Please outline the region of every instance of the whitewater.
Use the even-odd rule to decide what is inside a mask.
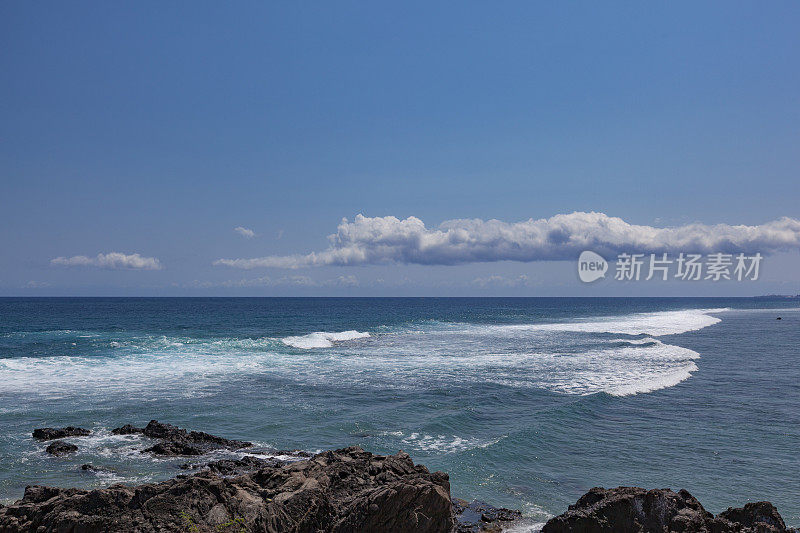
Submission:
[[[785,300],[741,299],[468,299],[57,299],[0,299],[0,502],[17,498],[28,484],[92,487],[153,481],[173,476],[185,460],[158,459],[137,453],[139,437],[111,435],[109,430],[128,423],[144,425],[151,419],[258,443],[261,450],[318,450],[357,445],[377,453],[409,452],[418,462],[450,473],[453,495],[523,509],[537,521],[560,511],[595,484],[685,487],[710,506],[768,497],[787,518],[800,513],[790,486],[800,473],[796,452],[800,407],[796,384],[796,362],[800,357],[800,313]],[[84,426],[95,432],[73,456],[52,459],[30,435],[35,426]],[[80,465],[88,463],[102,467],[101,473],[86,473]]]

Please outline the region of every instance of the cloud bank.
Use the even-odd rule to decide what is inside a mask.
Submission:
[[[356,216],[353,222],[343,219],[336,233],[329,236],[329,249],[304,255],[270,256],[257,258],[219,259],[213,264],[245,269],[268,267],[292,269],[315,266],[401,263],[427,265],[452,265],[477,262],[575,260],[582,250],[590,249],[611,258],[621,252],[668,253],[770,253],[788,250],[800,250],[800,220],[785,217],[756,226],[719,224],[715,225],[695,224],[663,228],[631,224],[619,218],[596,212],[576,212],[569,214],[559,214],[550,218],[510,223],[497,220],[461,219],[447,221],[435,228],[427,228],[422,220],[413,216],[402,220],[392,216],[382,217]]]
[[[233,230],[238,233],[242,236],[249,239],[255,237],[256,235],[254,231],[250,229],[240,226],[237,227]]]
[[[163,268],[159,260],[153,257],[144,257],[137,253],[131,254],[126,254],[118,252],[110,252],[105,254],[101,253],[94,257],[80,255],[69,257],[56,257],[49,262],[56,266],[67,266],[94,267],[106,269],[155,270],[160,270]]]

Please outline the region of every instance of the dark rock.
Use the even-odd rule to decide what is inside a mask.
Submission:
[[[192,456],[203,455],[211,451],[219,449],[229,449],[234,450],[253,446],[250,442],[227,439],[206,433],[195,431],[189,431],[169,424],[161,423],[152,419],[145,428],[139,428],[129,424],[112,430],[113,434],[119,435],[140,434],[161,441],[153,446],[142,451],[160,456]]]
[[[762,501],[763,502],[748,503],[742,508],[729,508],[718,515],[718,517],[734,523],[738,523],[747,528],[759,531],[769,532],[776,531],[780,532],[786,530],[785,523],[775,507],[770,502]]]
[[[677,492],[667,489],[646,490],[638,487],[620,487],[613,489],[593,488],[576,502],[567,512],[548,521],[541,533],[560,533],[564,532],[583,533],[662,533],[685,532],[728,533],[776,533],[788,531],[776,509],[767,502],[746,505],[743,509],[730,509],[716,517],[704,509],[700,503],[684,489]]]
[[[456,524],[456,533],[465,533],[498,532],[511,523],[522,518],[521,512],[517,510],[511,510],[503,508],[498,508],[477,500],[470,502],[453,497],[452,503]]]
[[[374,455],[354,447],[318,454],[308,459],[277,466],[264,466],[250,474],[229,478],[208,470],[159,483],[130,487],[118,485],[96,490],[61,489],[37,486],[28,487],[22,499],[0,511],[0,529],[3,533],[63,531],[136,533],[150,533],[172,531],[224,531],[317,533],[322,531],[335,533],[390,532],[450,533],[454,527],[447,475],[440,472],[430,473],[423,465],[415,465],[403,451],[391,456]]]
[[[105,467],[88,464],[84,464],[80,466],[81,471],[93,474],[109,473],[113,473],[114,470]]]
[[[141,434],[144,432],[144,428],[139,428],[129,424],[127,424],[121,427],[113,429],[111,433],[115,435],[122,435]]]
[[[212,435],[202,432],[185,430],[169,424],[161,423],[153,419],[143,430],[144,435],[151,438],[168,440],[173,441],[187,441],[197,444],[210,445],[217,448],[238,449],[252,446],[252,443],[248,442],[228,439]]]
[[[267,467],[277,467],[287,463],[276,459],[266,459],[253,456],[246,456],[240,459],[226,459],[203,463],[185,463],[179,467],[185,470],[206,469],[216,474],[227,477],[236,476],[253,472],[259,469]]]
[[[231,449],[235,450],[252,446],[250,442],[227,439],[202,432],[190,431],[171,425],[152,420],[146,427],[141,430],[142,434],[150,438],[157,439],[161,442],[143,451],[162,456],[187,456],[202,455],[217,449]],[[120,431],[138,432],[138,428],[131,426],[124,426]]]
[[[76,445],[62,441],[55,441],[46,448],[46,452],[57,457],[64,456],[75,452],[79,449]]]
[[[88,430],[71,426],[61,428],[43,428],[35,429],[32,434],[35,439],[42,440],[50,440],[59,439],[67,437],[76,437],[87,436],[92,433]]]
[[[184,441],[165,441],[157,443],[156,445],[141,451],[141,453],[151,453],[158,456],[194,456],[203,455],[207,451]]]

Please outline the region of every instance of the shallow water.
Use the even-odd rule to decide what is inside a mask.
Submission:
[[[688,488],[711,512],[765,498],[775,503],[788,523],[800,525],[800,460],[795,452],[800,436],[800,327],[797,300],[763,299],[66,299],[0,299],[0,499],[18,499],[27,483],[92,486],[160,479],[174,475],[184,459],[157,460],[139,453],[141,436],[110,436],[109,429],[127,423],[144,424],[151,418],[277,448],[315,450],[356,444],[374,452],[408,451],[416,461],[450,472],[453,495],[521,509],[537,521],[561,512],[592,485]],[[70,425],[95,429],[95,436],[72,440],[82,448],[76,456],[62,459],[48,458],[30,436],[33,427]],[[99,476],[79,470],[87,461],[112,470]]]

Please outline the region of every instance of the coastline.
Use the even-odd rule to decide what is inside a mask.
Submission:
[[[160,456],[186,457],[185,472],[163,482],[129,486],[118,484],[92,490],[38,486],[27,486],[23,498],[7,506],[0,505],[0,533],[14,533],[27,531],[136,532],[179,531],[206,532],[232,531],[356,532],[383,531],[436,533],[467,533],[538,530],[520,511],[498,508],[481,501],[469,502],[453,497],[447,472],[431,472],[402,451],[392,455],[376,455],[356,446],[310,454],[295,450],[280,451],[283,458],[263,459],[251,454],[235,460],[207,460],[214,449],[249,449],[253,444],[183,429],[153,420],[144,428],[126,425],[114,430],[116,434],[144,434],[155,443],[140,452]],[[762,533],[796,532],[785,525],[777,509],[768,502],[749,503],[740,508],[730,508],[714,516],[686,491],[618,487],[614,489],[592,488],[564,513],[551,519],[540,530],[544,533],[587,531]],[[91,434],[80,427],[35,429],[34,439],[65,445],[64,437],[81,438]],[[62,453],[57,446],[47,453],[54,455],[73,453],[73,446]],[[100,470],[88,463],[81,468],[91,473]]]

